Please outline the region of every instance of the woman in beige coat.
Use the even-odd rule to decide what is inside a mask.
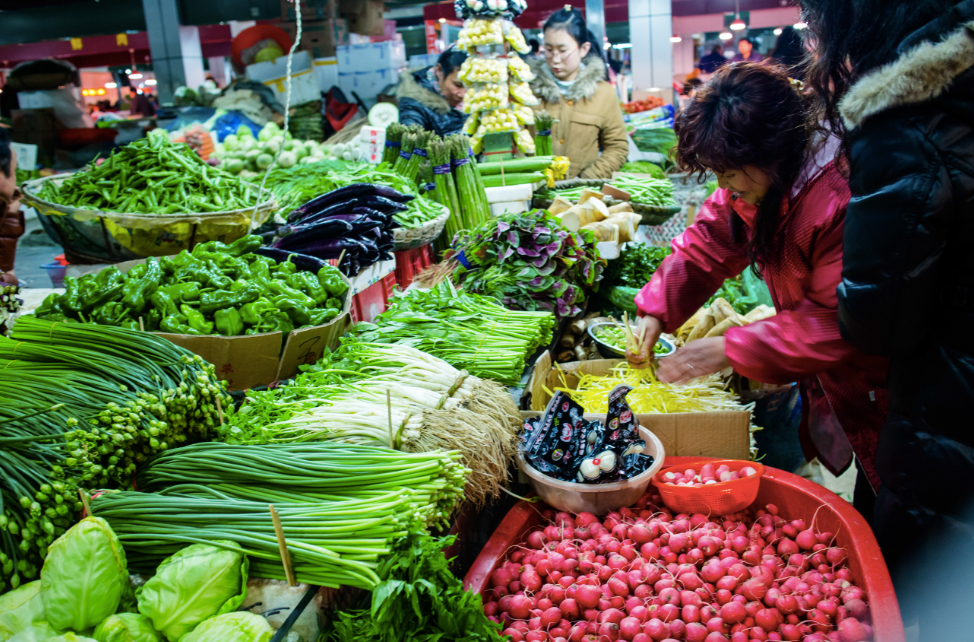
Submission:
[[[570,178],[608,178],[627,161],[628,141],[616,92],[606,80],[605,65],[579,10],[566,8],[552,15],[545,24],[543,50],[545,60],[531,63],[537,78],[530,84],[533,92],[542,102],[538,109],[544,109],[557,121],[552,128],[553,153],[557,156],[566,156],[571,160]]]

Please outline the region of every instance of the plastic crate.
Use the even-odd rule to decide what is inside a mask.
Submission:
[[[433,263],[433,253],[431,243],[417,248],[395,252],[396,264],[395,277],[400,288],[405,289],[410,285],[417,275]]]
[[[390,274],[353,296],[350,312],[353,322],[370,322],[387,309],[387,303],[397,282],[395,272]]]
[[[759,507],[769,503],[777,505],[782,515],[791,519],[801,518],[809,523],[819,505],[828,504],[833,508],[819,511],[816,522],[816,529],[836,533],[837,544],[848,551],[850,568],[856,584],[865,591],[870,610],[875,642],[905,642],[906,638],[901,616],[890,575],[877,542],[867,522],[851,505],[823,487],[790,473],[766,466],[756,503]],[[521,542],[528,532],[540,524],[542,519],[536,505],[521,501],[511,510],[488,541],[464,578],[464,587],[481,595],[487,587],[488,578],[511,548]],[[664,466],[691,466],[715,458],[685,457],[666,457]]]

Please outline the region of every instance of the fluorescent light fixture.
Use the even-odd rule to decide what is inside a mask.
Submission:
[[[663,91],[659,88],[657,87],[652,87],[647,90],[647,91],[654,92],[659,92]]]
[[[682,37],[676,34],[675,33],[672,37],[671,35],[670,42],[673,43],[677,43],[682,42]]]
[[[731,32],[722,32],[718,35],[719,39],[725,41],[730,40],[733,38],[733,34],[729,33]]]
[[[446,22],[446,18],[441,18],[443,17],[439,18],[439,21],[441,24]]]
[[[104,85],[108,89],[112,89],[117,88],[117,83],[113,82],[109,82]]]
[[[729,25],[729,28],[734,31],[740,31],[746,29],[747,26],[745,22],[738,17]]]
[[[615,49],[627,49],[632,47],[632,43],[620,43],[622,44],[616,44],[611,46]]]
[[[793,28],[797,30],[803,30],[807,28],[807,24],[805,22],[799,21],[799,22],[794,23]]]
[[[773,33],[774,33],[775,36],[779,36],[781,35],[783,31],[781,27],[774,29]]]
[[[153,86],[157,84],[157,81],[154,79],[147,79],[144,84],[148,86]]]
[[[139,79],[143,78],[143,74],[139,73],[134,73],[129,75],[130,80],[131,79]]]
[[[130,69],[126,69],[125,72],[127,74],[131,74],[132,72],[132,70]]]

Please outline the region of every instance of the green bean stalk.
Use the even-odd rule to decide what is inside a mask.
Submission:
[[[97,211],[145,214],[168,214],[222,212],[252,208],[254,204],[254,186],[236,176],[206,163],[188,145],[170,143],[165,137],[151,136],[115,150],[100,164],[91,163],[87,169],[66,179],[58,186],[51,180],[45,181],[38,195],[42,199],[59,205]]]
[[[107,326],[49,322],[26,316],[19,319],[10,339],[0,338],[0,418],[4,436],[0,440],[0,507],[0,592],[36,577],[49,545],[73,524],[81,510],[78,489],[128,486],[137,466],[171,447],[209,438],[221,421],[221,412],[232,404],[213,368],[199,357],[155,335]]]

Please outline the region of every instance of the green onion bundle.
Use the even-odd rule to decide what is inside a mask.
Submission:
[[[534,139],[535,143],[535,154],[538,156],[551,156],[553,153],[551,129],[555,121],[546,111],[540,111],[535,114],[535,126],[537,132]]]
[[[45,181],[38,195],[44,200],[61,205],[107,212],[162,214],[220,212],[252,208],[257,200],[255,188],[244,180],[221,169],[208,165],[188,145],[171,143],[163,137],[154,136],[139,140],[113,151],[107,160],[98,165],[92,164],[84,171],[67,178],[58,186],[51,181]]]
[[[106,326],[48,322],[27,315],[18,320],[10,339],[0,338],[0,421],[4,435],[0,440],[0,507],[0,591],[35,577],[49,545],[72,524],[81,507],[77,489],[127,485],[138,464],[171,447],[207,438],[220,421],[220,410],[231,408],[231,401],[216,378],[213,367],[191,353],[155,335]]]

